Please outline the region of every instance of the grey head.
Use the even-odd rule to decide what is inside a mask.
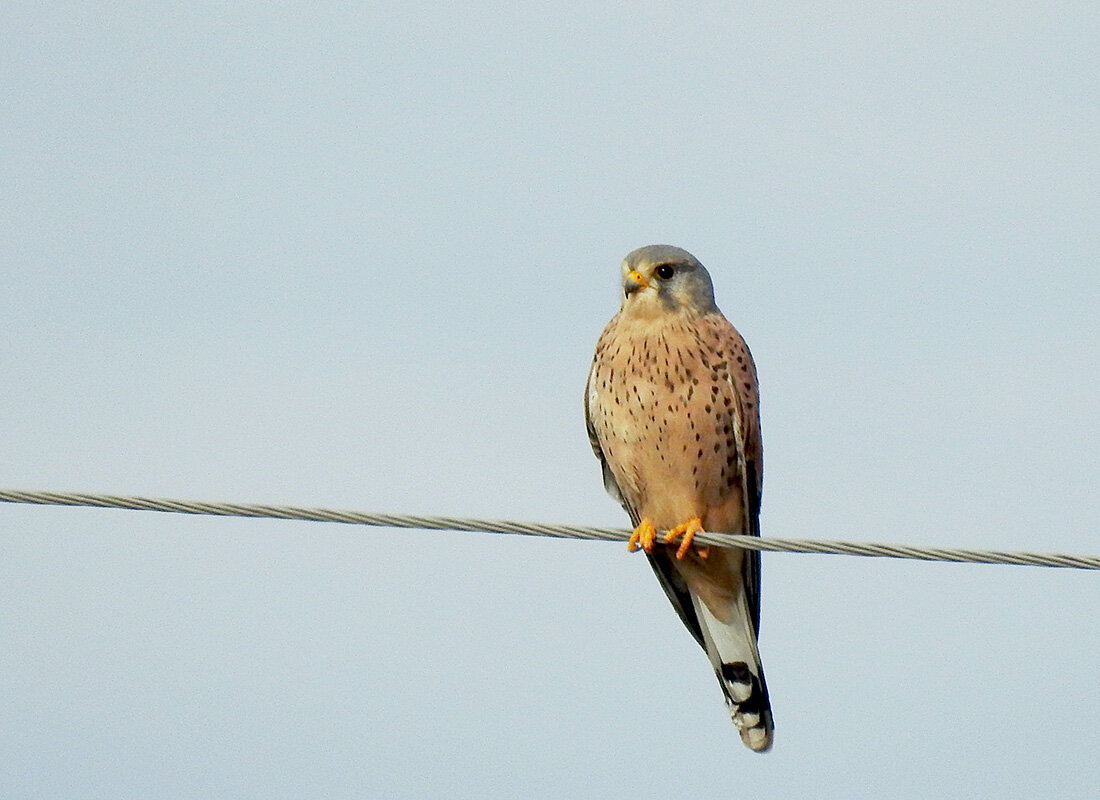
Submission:
[[[668,245],[649,245],[630,252],[622,263],[623,289],[623,312],[646,316],[664,312],[675,312],[701,314],[716,311],[712,281],[706,269],[692,254],[680,248]]]

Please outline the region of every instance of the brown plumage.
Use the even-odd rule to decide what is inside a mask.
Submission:
[[[755,367],[745,341],[715,306],[710,276],[694,257],[679,248],[657,245],[634,250],[623,262],[623,305],[599,338],[586,392],[586,420],[593,448],[602,463],[606,489],[623,504],[642,536],[647,525],[666,531],[696,518],[707,531],[757,535],[762,469],[758,390]],[[645,547],[657,576],[683,621],[708,654],[744,743],[754,750],[766,750],[773,740],[771,711],[756,644],[759,626],[760,553],[732,548],[682,548],[682,558],[666,544]]]

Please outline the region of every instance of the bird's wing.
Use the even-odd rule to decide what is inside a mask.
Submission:
[[[589,371],[584,396],[585,423],[591,446],[601,465],[603,481],[605,489],[611,497],[621,504],[628,513],[635,527],[640,520],[626,501],[622,492],[616,481],[601,447],[593,418],[591,405],[593,391],[592,382],[595,366],[595,361]]]
[[[763,462],[760,429],[758,387],[756,372],[749,350],[742,337],[731,325],[729,329],[729,350],[736,358],[736,363],[730,363],[727,373],[733,392],[734,429],[737,450],[738,468],[742,484],[744,531],[745,535],[760,536],[759,518],[761,501]],[[759,550],[754,550],[746,553],[743,563],[743,578],[754,630],[759,636],[760,618],[761,558]]]

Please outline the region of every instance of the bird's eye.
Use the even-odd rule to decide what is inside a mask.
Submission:
[[[674,268],[670,265],[664,264],[657,267],[655,271],[658,277],[664,280],[670,279],[674,273]]]

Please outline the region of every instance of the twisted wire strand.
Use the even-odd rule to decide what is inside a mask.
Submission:
[[[133,496],[0,489],[0,502],[46,505],[94,507],[206,515],[330,522],[387,527],[496,533],[607,541],[626,541],[632,533],[629,529],[532,523],[455,517],[391,514],[277,505],[203,502]],[[1035,566],[1100,570],[1100,557],[1068,554],[930,547],[879,543],[754,537],[710,532],[696,534],[695,542],[720,546],[733,546],[754,550],[799,553],[848,555],[934,561]]]

